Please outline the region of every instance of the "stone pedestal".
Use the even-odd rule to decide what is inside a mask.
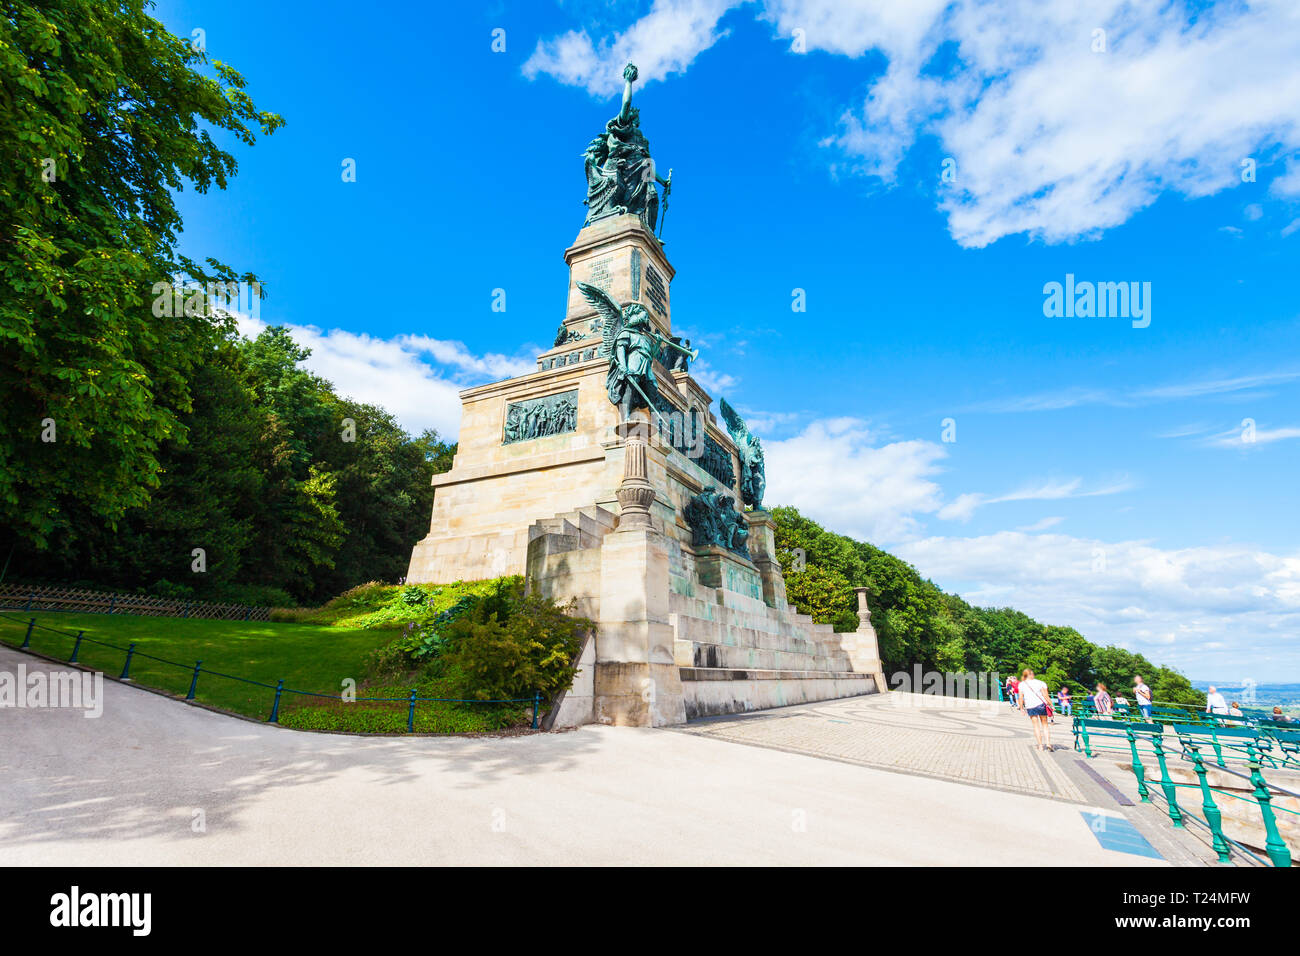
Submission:
[[[595,656],[594,717],[597,722],[622,726],[663,726],[683,723],[686,718],[679,671],[674,658],[674,631],[669,620],[669,555],[665,535],[646,526],[621,527],[605,537],[601,551],[600,614]]]
[[[671,334],[669,296],[670,284],[675,272],[664,255],[662,247],[637,216],[631,214],[604,218],[583,228],[564,256],[570,271],[565,327],[582,335],[590,334],[591,320],[596,317],[596,312],[577,287],[577,282],[582,281],[602,289],[622,306],[635,301],[645,306],[653,322],[664,335]]]
[[[788,606],[785,584],[780,564],[777,559],[774,539],[775,521],[767,511],[751,511],[743,514],[749,526],[748,546],[752,561],[761,576],[764,600],[771,608],[784,609]]]
[[[874,677],[878,691],[883,693],[887,689],[878,647],[878,639],[870,618],[870,612],[867,601],[868,588],[864,587],[855,587],[855,592],[857,596],[859,625],[858,629],[851,634],[846,633],[841,635],[841,643],[849,657],[855,672],[870,674]]]
[[[696,548],[695,564],[697,579],[701,585],[729,594],[739,594],[757,601],[764,601],[764,586],[757,569],[750,561],[717,546],[710,546],[706,548]]]
[[[643,419],[619,423],[618,434],[624,441],[624,477],[616,492],[620,507],[617,528],[603,538],[600,562],[600,608],[594,672],[594,719],[600,723],[635,726],[663,726],[683,723],[686,718],[679,670],[674,657],[674,632],[669,616],[670,544],[665,534],[658,529],[649,512],[656,493],[647,478],[647,426]]]

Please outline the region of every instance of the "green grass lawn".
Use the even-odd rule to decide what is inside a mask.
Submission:
[[[136,683],[180,696],[187,694],[196,660],[203,662],[195,699],[214,707],[265,720],[271,715],[276,681],[283,679],[286,688],[338,696],[346,678],[357,682],[357,696],[406,697],[411,688],[365,684],[367,655],[395,639],[396,630],[315,624],[216,620],[50,612],[0,612],[0,640],[11,646],[21,645],[28,621],[35,616],[38,626],[32,633],[31,650],[66,661],[73,651],[76,631],[85,630],[77,661],[116,677],[121,673],[128,644],[137,643],[129,674]],[[407,704],[347,703],[285,693],[281,699],[280,722],[286,726],[355,732],[406,732]],[[417,706],[415,731],[433,733],[476,732],[519,724],[526,708],[422,702]],[[442,696],[436,682],[426,681],[417,686],[419,696]],[[271,684],[265,688],[215,676],[209,670]],[[185,665],[178,667],[151,660],[150,656]],[[100,641],[117,647],[104,647],[91,641]]]

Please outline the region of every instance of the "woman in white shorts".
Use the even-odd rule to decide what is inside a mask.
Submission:
[[[1050,730],[1048,722],[1048,703],[1050,696],[1047,686],[1043,681],[1036,679],[1032,670],[1027,667],[1023,672],[1019,686],[1020,694],[1020,709],[1029,716],[1035,737],[1037,749],[1051,751]]]

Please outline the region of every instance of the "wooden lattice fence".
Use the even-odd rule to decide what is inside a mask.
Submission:
[[[0,585],[0,610],[39,611],[72,611],[97,613],[235,620],[269,620],[270,608],[179,599],[51,586],[10,585]]]

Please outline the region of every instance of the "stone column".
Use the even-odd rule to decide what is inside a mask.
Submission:
[[[788,607],[785,584],[780,563],[777,559],[774,539],[775,521],[767,511],[750,511],[743,513],[750,529],[747,542],[752,561],[761,575],[764,601],[768,606],[782,610]]]
[[[594,712],[597,723],[632,726],[660,726],[685,723],[686,716],[679,670],[674,657],[674,631],[669,619],[669,550],[667,538],[652,519],[650,508],[656,493],[647,476],[646,458],[648,429],[644,420],[619,424],[619,435],[625,439],[625,470],[617,495],[620,505],[619,526],[604,537],[601,549],[600,612],[594,673]]]
[[[855,587],[855,592],[857,596],[859,625],[856,631],[851,635],[845,634],[842,642],[848,654],[855,672],[868,673],[874,677],[878,691],[883,692],[887,689],[878,647],[878,639],[873,626],[867,601],[868,587]]]
[[[624,441],[624,475],[616,494],[620,505],[619,530],[626,528],[646,528],[652,525],[650,507],[655,499],[655,490],[648,480],[647,473],[646,451],[650,428],[649,421],[635,419],[619,423],[615,430]]]

